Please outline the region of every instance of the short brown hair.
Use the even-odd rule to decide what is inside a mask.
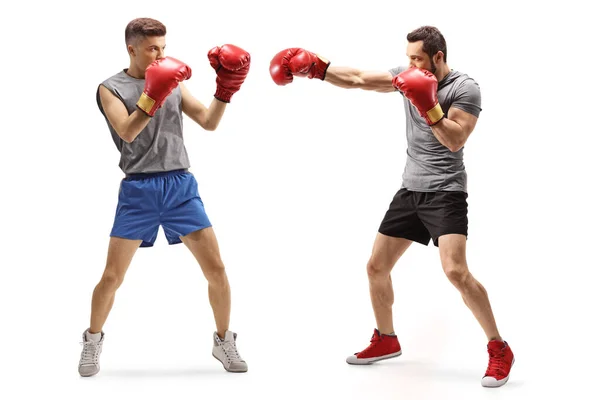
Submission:
[[[148,36],[166,36],[166,26],[157,20],[149,18],[138,18],[129,22],[125,30],[125,40],[127,45],[133,44],[138,40]]]
[[[412,43],[419,41],[423,41],[423,51],[428,54],[433,61],[433,57],[438,51],[442,51],[444,55],[444,62],[447,62],[447,48],[445,38],[438,29],[432,26],[423,26],[414,30],[407,35],[407,40]]]

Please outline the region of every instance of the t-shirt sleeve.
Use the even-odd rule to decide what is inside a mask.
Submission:
[[[473,115],[479,117],[480,112],[482,111],[481,104],[481,94],[479,85],[473,79],[467,79],[458,87],[457,92],[451,106],[460,109]]]
[[[392,77],[396,76],[397,75],[407,69],[407,67],[405,66],[398,66],[388,70]],[[396,88],[396,92],[398,92],[404,96],[404,94],[398,90]]]
[[[405,66],[398,66],[393,68],[392,68],[388,70],[391,75],[394,76],[395,76],[407,69],[407,67]]]

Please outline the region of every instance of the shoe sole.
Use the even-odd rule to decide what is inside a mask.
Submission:
[[[79,373],[81,377],[91,377],[97,375],[100,371],[100,370],[99,368],[96,372],[88,374],[82,374],[80,371]]]
[[[375,357],[367,359],[361,359],[357,358],[351,361],[350,362],[347,358],[346,361],[347,363],[351,365],[370,365],[377,362],[394,358],[398,357],[402,354],[402,350],[398,352],[387,355],[379,357]]]
[[[237,373],[243,373],[248,371],[248,368],[242,370],[228,369],[225,366],[222,361],[213,354],[213,357],[222,364],[223,368],[228,372]]]
[[[500,387],[504,385],[509,381],[510,373],[509,371],[509,375],[505,378],[502,380],[493,382],[492,384],[488,385],[484,385],[483,380],[482,381],[482,386],[486,388],[496,388]],[[513,360],[511,364],[511,373],[512,371],[512,366],[514,365],[515,361],[515,359],[513,355]]]

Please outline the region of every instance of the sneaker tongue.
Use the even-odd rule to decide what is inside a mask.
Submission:
[[[493,351],[499,351],[504,348],[505,344],[501,341],[493,340],[488,343],[488,348]]]
[[[234,333],[231,331],[227,330],[225,334],[224,341],[231,342],[233,342],[235,338],[234,337]]]
[[[85,335],[86,340],[89,341],[99,342],[103,333],[100,332],[93,334],[90,333],[89,330],[86,330]]]

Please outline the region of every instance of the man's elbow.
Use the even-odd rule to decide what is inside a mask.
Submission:
[[[464,147],[465,143],[464,141],[460,141],[462,142],[451,143],[446,146],[452,153],[455,153],[459,151]]]
[[[135,136],[130,133],[125,131],[126,132],[120,132],[119,135],[121,139],[125,142],[129,144],[132,143],[135,138]]]
[[[450,143],[447,146],[450,151],[454,153],[460,151],[465,145],[469,136],[468,134],[464,134],[460,136],[462,137],[453,138],[455,139]]]
[[[201,124],[200,124],[204,130],[209,131],[214,131],[217,129],[218,125],[217,123],[214,123],[209,120],[205,121]]]

